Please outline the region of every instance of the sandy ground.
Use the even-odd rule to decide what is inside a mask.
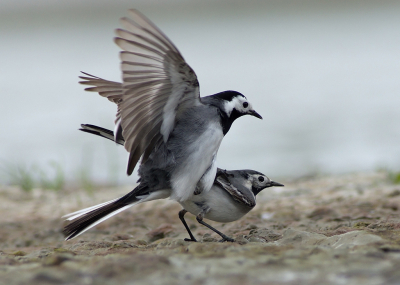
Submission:
[[[0,190],[0,284],[217,284],[400,284],[400,185],[390,183],[385,172],[351,174],[339,176],[320,176],[277,180],[285,184],[284,188],[265,189],[258,197],[256,208],[241,220],[229,224],[209,223],[235,239],[234,243],[218,243],[218,236],[196,222],[193,216],[187,215],[187,221],[200,242],[194,243],[182,241],[188,235],[178,217],[179,205],[171,201],[156,201],[136,206],[99,225],[88,232],[71,241],[65,242],[61,232],[64,221],[59,217],[70,212],[115,198],[129,191],[127,187],[98,189],[91,195],[81,189],[62,191],[58,193],[36,189],[31,193],[26,193],[16,188],[2,186]]]

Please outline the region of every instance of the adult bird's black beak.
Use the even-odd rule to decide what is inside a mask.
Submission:
[[[269,187],[277,186],[281,187],[285,186],[283,184],[273,181],[272,180],[269,184]]]
[[[263,119],[262,116],[255,111],[253,110],[252,109],[249,113],[249,115],[255,116],[256,117],[260,119]]]

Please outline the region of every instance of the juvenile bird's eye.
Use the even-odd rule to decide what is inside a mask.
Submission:
[[[248,107],[248,103],[246,102],[244,102],[243,105],[244,108],[247,108]]]
[[[262,182],[264,181],[264,177],[263,176],[259,176],[258,179],[261,183]]]

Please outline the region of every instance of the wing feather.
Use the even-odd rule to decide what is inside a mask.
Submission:
[[[214,183],[216,184],[226,191],[233,199],[239,203],[247,206],[253,208],[256,204],[254,196],[255,195],[248,195],[248,190],[246,189],[241,185],[237,183],[233,184],[228,177],[224,174],[221,175],[221,172],[217,172],[217,175]]]
[[[120,54],[123,83],[123,92],[122,99],[118,104],[121,112],[121,125],[126,149],[130,154],[127,172],[129,176],[142,155],[142,163],[146,160],[155,146],[162,141],[166,142],[180,113],[193,106],[201,104],[199,98],[199,85],[195,73],[185,61],[176,47],[159,29],[144,16],[135,10],[129,10],[130,17],[120,19],[124,29],[117,29],[115,43],[123,50]],[[104,89],[105,93],[113,90]]]
[[[174,44],[169,40],[167,36],[142,14],[135,10],[129,10],[129,17],[122,18],[121,22],[124,29],[116,29],[117,37],[113,40],[122,50],[120,54],[123,83],[106,80],[83,72],[81,84],[92,86],[85,89],[86,91],[97,92],[102,96],[113,102],[118,104],[117,117],[115,121],[117,125],[117,132],[122,130],[122,134],[126,141],[124,146],[130,154],[127,172],[130,175],[141,156],[143,164],[146,160],[155,146],[163,141],[166,142],[180,114],[192,106],[201,104],[199,97],[199,86],[197,78],[194,72],[186,62]]]
[[[91,87],[85,88],[85,91],[98,92],[102,97],[106,97],[108,100],[117,104],[122,102],[123,92],[123,87],[122,83],[106,80],[96,76],[83,72],[81,72],[87,76],[80,76],[79,78],[83,80],[79,82],[81,84],[95,86]],[[118,104],[116,117],[115,122],[116,124],[120,120],[121,114],[121,110]]]
[[[102,96],[108,98],[112,102],[117,103],[121,101],[123,93],[122,83],[106,80],[96,76],[83,72],[82,73],[88,76],[80,76],[79,78],[83,80],[79,82],[81,84],[95,86],[91,87],[85,88],[86,91],[97,92]]]

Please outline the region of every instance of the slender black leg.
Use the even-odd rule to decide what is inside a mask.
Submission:
[[[186,229],[190,237],[190,239],[186,238],[183,240],[187,241],[190,241],[197,242],[197,241],[190,230],[184,218],[184,215],[188,212],[184,209],[182,209],[179,213],[179,217]]]
[[[221,239],[220,242],[226,242],[224,241],[234,242],[234,239],[230,238],[224,234],[214,228],[210,225],[203,221],[203,217],[201,213],[200,214],[196,216],[197,221],[201,224],[207,227],[222,237],[222,241]]]

